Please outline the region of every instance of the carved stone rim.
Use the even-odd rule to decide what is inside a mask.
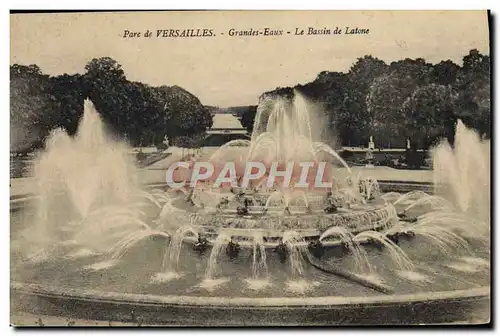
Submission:
[[[263,298],[241,297],[222,297],[161,295],[112,292],[105,292],[96,290],[59,287],[31,283],[11,282],[10,286],[11,290],[19,293],[40,296],[83,300],[87,301],[118,302],[142,305],[169,305],[215,307],[225,308],[230,307],[274,307],[289,308],[312,307],[326,307],[356,305],[380,305],[397,303],[406,304],[420,302],[473,299],[490,297],[490,286],[486,286],[462,290],[426,292],[407,294],[365,296],[348,297],[338,296],[306,297],[271,297]]]

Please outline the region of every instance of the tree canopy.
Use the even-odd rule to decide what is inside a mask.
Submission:
[[[11,123],[11,151],[27,150],[40,145],[53,128],[63,128],[70,134],[74,134],[83,113],[83,101],[88,97],[93,101],[103,121],[115,137],[120,138],[135,146],[155,145],[162,143],[166,136],[171,140],[177,137],[194,136],[203,133],[211,126],[212,120],[209,109],[204,107],[197,97],[178,86],[167,86],[155,87],[139,82],[132,82],[128,80],[122,67],[117,61],[109,57],[93,58],[86,66],[84,74],[52,76],[45,75],[37,65],[26,66],[15,64],[10,67],[11,107],[10,111]]]
[[[347,73],[323,71],[311,82],[290,87],[280,87],[262,94],[259,101],[268,96],[280,96],[291,98],[295,89],[322,108],[326,125],[344,145],[367,145],[369,137],[373,136],[378,146],[391,147],[404,147],[408,137],[416,147],[426,148],[442,137],[452,138],[455,121],[460,118],[467,126],[476,128],[483,137],[491,137],[491,120],[490,57],[473,48],[464,58],[461,66],[448,59],[432,64],[420,58],[395,61],[389,64],[371,55],[358,58]],[[211,114],[222,111],[236,114],[250,133],[253,128],[257,105],[223,108],[212,106],[204,106],[197,97],[178,86],[152,86],[139,82],[129,81],[122,66],[115,60],[109,57],[93,58],[86,66],[83,74],[51,76],[44,74],[37,65],[10,65],[10,86],[11,150],[27,150],[42,145],[45,137],[55,128],[63,128],[70,134],[74,134],[83,111],[83,100],[88,97],[93,101],[104,122],[114,135],[136,146],[160,145],[167,136],[174,143],[188,143],[187,138],[199,139],[212,124]]]
[[[357,59],[347,73],[323,71],[312,82],[292,88],[280,88],[264,93],[261,97],[278,94],[288,95],[294,88],[313,101],[321,103],[324,109],[331,132],[339,137],[343,145],[366,146],[371,135],[378,146],[405,148],[407,138],[418,148],[427,148],[441,138],[452,139],[457,118],[470,127],[474,127],[483,137],[491,137],[490,57],[474,49],[464,56],[462,67],[450,60],[444,60],[433,65],[420,58],[412,59],[408,58],[387,64],[381,60],[369,55]]]

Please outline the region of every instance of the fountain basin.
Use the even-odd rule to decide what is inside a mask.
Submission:
[[[461,159],[449,165],[455,154],[449,146],[442,148],[434,163],[439,181],[451,176],[455,201],[461,208],[454,208],[445,194],[429,195],[421,191],[407,194],[380,195],[380,185],[372,178],[348,178],[321,198],[300,193],[278,191],[262,196],[258,192],[247,198],[244,191],[229,197],[225,194],[184,189],[176,197],[163,190],[146,191],[137,182],[134,166],[127,158],[126,146],[108,140],[97,112],[87,99],[77,137],[71,137],[62,130],[55,131],[47,142],[47,149],[37,162],[37,180],[40,184],[40,202],[31,208],[27,199],[15,202],[11,214],[11,308],[41,314],[145,323],[179,325],[292,325],[443,323],[471,320],[471,315],[489,318],[490,272],[489,219],[483,216],[489,202],[470,185],[489,185],[485,173],[477,174],[477,180],[464,180],[464,174],[474,171],[467,165],[459,175],[455,169],[464,167]],[[263,154],[282,163],[300,160],[324,161],[325,156],[351,171],[345,162],[330,146],[315,139],[303,97],[297,94],[291,102],[274,98],[259,105],[246,161],[259,159]],[[398,237],[409,230],[408,223],[398,226],[398,211],[408,219],[417,218],[411,240]],[[324,249],[316,240],[305,249],[305,244],[319,236],[332,244],[344,243],[340,249]],[[227,163],[232,160],[225,155],[228,143],[211,155]],[[241,249],[231,240],[233,236],[252,243],[252,248]],[[472,151],[459,151],[463,129],[459,128],[455,150],[460,157]],[[465,214],[474,205],[481,222]],[[456,233],[459,229],[477,236],[475,241]],[[213,234],[212,247],[207,245],[201,234]],[[195,248],[182,242],[195,237],[200,238]],[[274,251],[265,250],[269,243],[282,240]],[[487,162],[481,155],[469,162]],[[364,240],[377,242],[378,246],[361,244]],[[477,137],[466,143],[480,143]],[[222,208],[236,208],[236,213]]]
[[[333,275],[323,279],[325,275],[311,269],[306,270],[308,284],[320,281],[317,292],[289,293],[283,296],[282,284],[286,284],[287,275],[275,277],[288,272],[288,266],[277,263],[274,256],[268,256],[269,268],[277,272],[273,277],[273,291],[253,292],[234,284],[208,292],[202,289],[193,290],[203,279],[204,265],[208,256],[201,257],[186,251],[192,249],[185,245],[181,264],[188,273],[176,282],[149,287],[145,284],[154,272],[160,269],[162,251],[166,243],[162,240],[156,243],[146,242],[128,254],[137,261],[126,259],[120,262],[125,267],[117,273],[111,269],[93,272],[83,271],[84,264],[60,257],[46,266],[29,271],[30,276],[13,276],[11,288],[13,308],[37,314],[101,320],[131,322],[145,324],[194,325],[277,325],[277,320],[282,325],[333,325],[446,323],[479,319],[489,316],[490,290],[487,274],[482,273],[482,280],[472,286],[467,284],[476,281],[477,274],[471,274],[463,278],[460,272],[438,265],[432,266],[433,274],[443,278],[433,285],[425,284],[409,285],[394,277],[387,281],[395,287],[395,294],[382,295],[355,285],[349,284]],[[242,281],[252,276],[248,274],[249,266],[243,262],[251,257],[251,245],[242,241],[240,245],[248,248],[240,256],[241,264],[226,259],[219,261],[227,270],[223,277],[238,274]],[[227,231],[227,235],[254,237],[258,229],[218,228]],[[372,262],[378,266],[390,266],[388,258],[370,253]],[[321,232],[316,229],[298,231],[302,237],[316,239]],[[21,211],[30,201],[30,196],[16,200],[17,211]],[[414,252],[417,256],[430,249],[416,240]],[[324,240],[325,247],[341,245],[340,239]],[[267,230],[266,236],[283,236],[283,230]],[[272,242],[267,242],[264,247],[271,248],[277,246]],[[183,241],[194,242],[194,237],[186,236]],[[155,251],[161,254],[155,258],[147,255]],[[147,260],[151,265],[142,265],[137,262]],[[349,270],[353,265],[347,261],[344,267]],[[142,282],[138,287],[131,284],[135,281]],[[435,257],[429,256],[425,260],[433,261]],[[444,271],[452,276],[437,274]],[[31,277],[42,272],[46,275]],[[126,280],[121,287],[117,282]],[[91,263],[94,259],[90,258],[85,264]],[[131,273],[134,279],[127,280]],[[159,286],[167,287],[162,291]],[[369,225],[366,229],[374,229]]]
[[[252,276],[247,263],[251,253],[243,251],[237,260],[231,261],[226,258],[219,261],[226,270],[220,275],[222,279],[237,274],[229,283],[212,291],[197,287],[203,278],[205,256],[198,256],[186,245],[181,252],[180,271],[185,275],[173,282],[154,284],[149,283],[150,276],[160,269],[164,241],[151,238],[130,251],[117,267],[98,271],[85,270],[85,266],[98,259],[91,257],[76,260],[58,257],[42,266],[29,266],[26,273],[14,273],[11,283],[12,309],[43,315],[54,315],[72,318],[128,322],[144,324],[162,324],[187,326],[290,325],[325,325],[426,324],[471,321],[471,317],[482,318],[489,316],[490,288],[486,278],[471,287],[467,282],[477,280],[477,273],[458,279],[461,274],[451,270],[453,277],[438,274],[442,266],[432,266],[434,274],[442,279],[432,284],[425,283],[410,285],[393,276],[387,282],[395,288],[394,294],[383,295],[336,277],[326,275],[312,268],[305,269],[307,283],[321,282],[314,290],[300,293],[282,291],[288,280],[288,265],[279,263],[273,255],[268,256],[269,270],[276,270],[271,276],[271,289],[254,291],[244,287],[245,280]],[[387,265],[387,259],[381,255],[373,255],[373,265]],[[417,241],[417,250],[429,251]],[[347,262],[344,268],[351,269],[353,265]],[[389,266],[386,271],[393,272]]]
[[[337,297],[339,296],[293,298],[287,297],[274,298],[165,296],[82,290],[16,282],[11,284],[11,298],[25,311],[37,314],[62,316],[70,318],[128,322],[143,324],[167,324],[173,326],[245,326],[330,325],[432,324],[450,323],[460,321],[474,321],[479,324],[489,322],[490,300],[490,287],[483,287],[466,290],[431,292],[403,295],[392,295]]]

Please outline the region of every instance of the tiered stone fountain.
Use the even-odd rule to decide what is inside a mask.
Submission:
[[[226,185],[216,188],[207,180],[193,188],[175,189],[139,185],[135,166],[128,160],[126,147],[109,139],[91,102],[86,100],[85,112],[76,136],[72,138],[62,131],[55,131],[37,161],[34,181],[38,186],[38,193],[11,207],[11,285],[13,309],[83,318],[183,325],[245,325],[425,323],[458,321],[488,314],[490,284],[489,145],[459,122],[454,147],[444,142],[434,150],[435,194],[417,191],[401,194],[396,191],[382,193],[376,180],[357,176],[331,147],[314,138],[313,116],[305,99],[296,92],[293,99],[269,98],[260,103],[251,141],[239,140],[226,144],[208,159],[216,166],[229,161],[234,163],[240,179],[243,162],[260,161],[268,167],[271,162],[309,161],[328,163],[324,178],[333,185],[327,189],[290,187],[278,184],[269,187],[259,181],[242,188]]]

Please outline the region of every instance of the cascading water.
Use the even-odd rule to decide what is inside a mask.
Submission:
[[[230,237],[226,234],[222,232],[217,237],[213,245],[212,250],[210,254],[205,275],[205,279],[210,280],[214,280],[217,276],[218,271],[219,267],[220,257],[226,247],[227,243],[230,241]]]
[[[252,265],[252,277],[247,279],[246,280],[248,287],[253,290],[259,290],[270,285],[270,281],[268,272],[267,259],[267,255],[266,250],[264,244],[264,240],[262,232],[256,231],[253,238]]]
[[[445,227],[434,224],[433,225],[418,223],[420,224],[413,225],[410,230],[417,235],[423,236],[427,238],[432,242],[442,251],[446,254],[451,257],[455,256],[460,253],[468,254],[472,253],[468,242],[461,237]]]
[[[358,241],[354,240],[354,235],[343,227],[335,226],[328,229],[320,236],[319,241],[323,241],[326,237],[337,236],[341,243],[348,248],[354,259],[355,265],[355,272],[361,274],[368,274],[372,272],[371,265],[368,260],[367,254],[363,247],[359,243]]]
[[[257,231],[254,236],[253,246],[252,265],[252,276],[254,279],[263,278],[268,278],[267,256],[262,233]]]
[[[442,197],[435,195],[428,195],[423,197],[422,197],[415,201],[404,209],[404,212],[407,212],[413,208],[424,205],[430,206],[432,210],[433,209],[447,210],[452,208],[452,204],[447,200]]]
[[[406,194],[388,193],[379,198],[377,180],[351,175],[345,186],[339,183],[321,193],[281,188],[277,191],[254,188],[222,191],[216,187],[184,190],[184,195],[177,191],[143,191],[136,185],[134,167],[128,160],[125,147],[106,138],[98,117],[91,104],[86,102],[84,119],[76,137],[72,138],[61,131],[55,132],[48,142],[47,151],[37,165],[38,172],[43,176],[38,217],[50,230],[61,229],[64,240],[53,254],[71,249],[75,245],[84,245],[84,249],[62,253],[65,258],[91,258],[94,263],[79,272],[104,284],[118,275],[123,275],[123,282],[146,278],[154,284],[130,283],[119,288],[128,292],[161,290],[160,295],[180,295],[193,296],[220,288],[215,297],[234,297],[248,289],[261,292],[256,295],[280,296],[285,290],[299,296],[321,286],[313,296],[326,294],[334,296],[349,295],[348,289],[359,295],[358,286],[363,286],[388,294],[378,282],[393,284],[395,274],[399,276],[397,294],[411,292],[415,289],[407,284],[419,282],[431,283],[428,273],[437,276],[436,269],[457,270],[484,275],[488,267],[483,251],[453,263],[448,261],[468,251],[468,243],[455,231],[466,230],[473,236],[477,227],[489,226],[489,221],[476,214],[485,210],[477,206],[474,196],[461,199],[458,195],[456,203],[461,213],[448,206],[442,196],[416,192]],[[292,103],[273,99],[259,107],[253,141],[239,140],[222,147],[211,159],[226,160],[226,155],[237,147],[248,151],[249,157],[268,160],[319,160],[327,155],[346,166],[334,150],[314,140],[308,112],[303,98],[297,95]],[[450,259],[436,266],[433,251],[422,250],[423,239],[418,237],[403,239],[398,234],[411,232],[428,239]],[[434,205],[431,213],[416,215],[417,223],[407,220],[399,224],[396,209],[405,209],[418,213],[422,205]],[[332,258],[326,249],[344,243],[351,255],[333,267]],[[162,258],[148,259],[164,249],[148,237],[160,238],[170,242]],[[236,272],[243,266],[251,268],[244,288]],[[148,256],[147,262],[134,269],[127,262],[136,262],[141,253]],[[194,243],[194,253],[184,253],[183,243]],[[478,192],[468,178],[468,189],[452,188],[445,189]],[[384,248],[380,253],[364,243],[377,243]],[[46,250],[34,257],[42,259],[53,250]],[[87,272],[103,270],[116,265],[114,269],[98,274]],[[463,150],[456,153],[447,150],[444,155],[463,155]],[[277,264],[271,253],[277,253],[282,264]],[[270,265],[287,276],[273,274]],[[195,205],[185,206],[188,195]],[[241,254],[235,253],[230,247],[239,246]],[[238,213],[236,207],[246,207],[244,214]],[[452,175],[451,181],[459,181],[460,174]],[[124,155],[115,161],[105,160],[119,156],[116,152]],[[206,261],[206,272],[198,272]],[[59,219],[57,209],[65,209]],[[475,169],[467,168],[467,174],[473,174]],[[65,162],[74,158],[78,164]],[[446,160],[437,158],[443,167]],[[343,281],[334,277],[343,274]],[[339,238],[326,240],[329,235]],[[86,173],[78,174],[80,167]],[[47,237],[57,237],[48,232]],[[232,260],[228,263],[226,252]],[[325,273],[319,276],[317,269]]]
[[[178,272],[180,252],[182,247],[183,240],[188,233],[191,233],[197,240],[198,234],[191,226],[187,225],[181,227],[173,234],[168,247],[165,252],[163,261],[162,266],[162,273],[173,272]]]
[[[165,251],[161,268],[160,272],[155,274],[152,279],[152,282],[166,282],[181,277],[179,266],[179,260],[183,242],[184,238],[190,233],[197,239],[199,234],[189,225],[185,225],[178,228],[175,232],[170,239],[169,244]]]
[[[398,246],[390,240],[385,236],[379,232],[373,231],[364,231],[353,238],[357,241],[361,241],[364,239],[370,239],[375,241],[383,245],[387,250],[397,269],[402,270],[411,270],[415,267],[412,262],[404,251]]]
[[[423,225],[433,225],[442,227],[453,231],[457,231],[467,237],[472,237],[483,240],[489,240],[489,236],[477,235],[476,227],[483,227],[488,225],[488,223],[483,223],[478,219],[466,214],[460,212],[454,211],[435,211],[424,214],[418,217],[418,224]]]
[[[206,290],[211,291],[215,289],[221,285],[229,281],[229,278],[222,278],[218,277],[218,273],[221,267],[220,262],[220,257],[227,245],[231,240],[230,236],[223,232],[220,232],[215,241],[212,248],[208,261],[204,279],[202,281],[198,286]]]
[[[54,130],[46,141],[46,149],[38,156],[34,165],[34,179],[37,185],[37,197],[35,225],[24,234],[33,248],[44,248],[58,241],[68,239],[68,234],[74,234],[77,243],[90,246],[95,249],[104,250],[116,241],[122,238],[131,232],[144,226],[140,219],[140,211],[136,201],[140,189],[137,182],[136,169],[130,157],[126,146],[111,139],[106,135],[103,124],[91,100],[85,100],[84,112],[75,136],[71,137],[62,129]],[[106,209],[107,218],[98,223],[89,219],[102,209]],[[116,233],[116,226],[120,226],[123,233],[121,237]],[[72,231],[68,229],[68,223],[80,223],[71,227]],[[114,231],[114,235],[107,234],[109,230]],[[64,235],[61,234],[61,228],[65,228]],[[128,213],[122,212],[126,208]]]
[[[129,234],[119,241],[109,249],[106,259],[96,263],[89,265],[84,268],[94,270],[100,270],[115,266],[126,253],[134,246],[141,241],[145,239],[153,236],[157,236],[165,238],[169,238],[168,234],[163,232],[150,229],[144,229],[140,230],[137,230]]]
[[[314,141],[311,122],[312,114],[308,109],[308,105],[304,97],[299,92],[294,92],[294,97],[291,102],[283,98],[267,97],[259,104],[256,115],[247,160],[251,161],[264,158],[262,154],[266,157],[273,156],[272,159],[280,162],[303,161],[310,161],[315,160],[320,153],[323,152],[329,155],[342,164],[344,168],[350,169],[343,159],[329,146],[324,143]]]
[[[303,248],[301,244],[302,240],[297,232],[293,231],[286,231],[283,236],[283,243],[285,243],[288,249],[289,255],[289,260],[291,273],[291,277],[294,278],[300,277],[304,274],[303,261],[303,255],[302,257]]]
[[[313,289],[319,282],[313,281],[309,281],[304,278],[304,260],[303,253],[308,253],[303,244],[304,242],[296,231],[286,231],[283,235],[283,242],[286,246],[288,250],[288,255],[291,274],[286,284],[286,290],[292,292],[303,294]]]
[[[434,181],[436,194],[442,195],[454,202],[459,210],[474,217],[479,219],[478,223],[485,223],[476,228],[476,234],[489,235],[490,211],[490,142],[481,140],[478,134],[472,129],[468,129],[459,119],[456,126],[455,140],[453,148],[446,140],[439,144],[433,151],[433,159]]]

